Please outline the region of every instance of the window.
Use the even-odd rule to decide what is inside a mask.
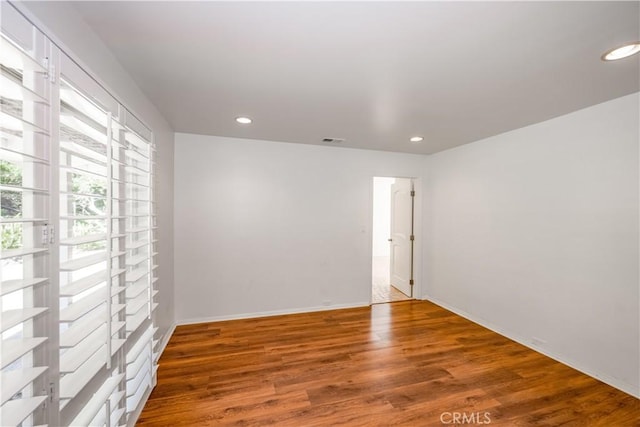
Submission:
[[[155,154],[152,131],[8,4],[2,3],[0,155],[2,210],[1,294],[2,328],[2,416],[0,426],[66,425],[119,426],[131,424],[156,380],[159,335],[153,319],[157,301],[157,247],[155,205]]]
[[[113,379],[123,377],[119,369],[113,369],[98,384],[104,384],[88,404],[81,400],[82,411],[77,416],[75,410],[65,411],[66,405],[74,401],[87,386],[112,366],[117,366],[117,353],[126,342],[124,334],[126,304],[122,296],[126,289],[123,280],[126,251],[116,243],[122,236],[112,225],[114,207],[124,200],[112,182],[110,153],[115,143],[109,130],[117,125],[109,109],[92,100],[70,82],[67,74],[79,73],[74,64],[66,60],[62,62],[59,95],[59,218],[60,348],[60,406],[63,424],[72,418],[71,425],[85,425],[97,418],[111,425],[111,405],[116,410],[122,407],[122,395],[117,402],[113,394],[119,383]],[[102,94],[102,99],[110,99],[108,95]],[[115,115],[119,106],[114,103]],[[109,399],[109,409],[105,406]]]
[[[120,176],[124,178],[124,182],[118,184],[125,189],[126,196],[125,205],[120,207],[126,236],[125,241],[127,272],[125,277],[126,287],[126,328],[127,336],[131,337],[151,315],[155,307],[153,300],[155,293],[152,286],[153,276],[156,267],[153,262],[153,248],[154,244],[152,187],[153,189],[152,166],[151,133],[134,117],[127,115],[126,122],[120,143],[124,148],[123,155],[124,164],[120,164]],[[153,341],[153,330],[149,326],[143,333],[126,355],[127,373],[127,412],[132,413],[139,405],[146,391],[152,387],[154,374]]]
[[[21,44],[2,33],[0,49],[0,180],[2,247],[0,254],[2,352],[0,357],[2,392],[0,425],[32,425],[45,417],[41,408],[47,397],[45,393],[47,381],[48,363],[43,348],[48,339],[47,323],[49,319],[47,295],[47,287],[51,286],[47,269],[50,252],[48,235],[50,219],[49,203],[50,195],[49,176],[50,131],[47,119],[50,111],[49,95],[43,77],[48,70],[43,66],[44,36],[38,32],[22,33],[18,27]]]

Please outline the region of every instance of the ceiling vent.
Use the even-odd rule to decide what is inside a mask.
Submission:
[[[323,138],[322,140],[323,142],[332,143],[342,143],[346,140],[343,138]]]

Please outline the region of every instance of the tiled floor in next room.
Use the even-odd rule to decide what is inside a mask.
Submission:
[[[389,281],[390,277],[389,271],[390,261],[389,257],[373,257],[373,280],[372,303],[381,303],[409,300],[411,298],[394,287],[390,285]]]

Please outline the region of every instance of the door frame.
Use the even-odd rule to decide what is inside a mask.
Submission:
[[[414,278],[413,293],[413,299],[420,300],[425,299],[425,295],[426,287],[423,286],[423,272],[424,266],[423,257],[424,237],[423,228],[423,190],[422,179],[419,177],[402,175],[382,174],[378,174],[370,176],[369,193],[368,226],[368,251],[367,253],[368,259],[367,263],[368,267],[368,289],[366,294],[369,296],[369,305],[372,304],[373,293],[372,288],[373,276],[372,272],[373,266],[373,221],[374,207],[373,203],[374,185],[374,178],[378,177],[387,178],[402,178],[411,179],[415,193],[414,204],[414,222],[413,227],[415,236],[413,254],[413,274]]]

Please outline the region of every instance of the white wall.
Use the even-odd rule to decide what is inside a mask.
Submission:
[[[427,284],[426,297],[522,342],[533,346],[550,355],[633,394],[639,395],[640,330],[639,307],[639,97],[637,93],[551,120],[430,156],[427,161],[426,194],[424,223],[426,243],[424,266]]]
[[[372,176],[421,177],[425,157],[417,155],[184,134],[177,133],[175,149],[175,303],[177,320],[184,323],[202,320],[253,316],[268,313],[306,311],[324,308],[365,305],[370,303],[372,238]]]
[[[78,14],[73,7],[64,2],[13,2],[21,11],[52,40],[96,78],[124,105],[152,129],[158,149],[158,201],[159,249],[160,304],[157,310],[158,325],[167,332],[174,324],[173,291],[173,167],[174,135],[172,129],[155,107],[146,97],[101,40]]]
[[[522,129],[424,158],[420,156],[190,135],[177,135],[174,220],[174,142],[171,128],[95,34],[68,4],[57,2],[25,2],[17,5],[152,128],[159,148],[159,198],[161,305],[157,313],[164,329],[170,328],[174,317],[174,298],[177,320],[239,317],[258,313],[302,311],[322,307],[325,300],[336,306],[368,304],[370,296],[371,220],[371,176],[424,176],[428,171],[424,221],[426,250],[422,258],[428,281],[421,294],[530,346],[534,336],[541,342],[532,346],[638,396],[639,325],[638,254],[638,94],[629,96]],[[175,233],[175,294],[173,289],[174,229]],[[418,267],[417,289],[423,285]]]

